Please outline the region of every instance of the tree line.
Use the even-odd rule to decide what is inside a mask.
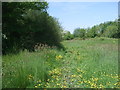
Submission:
[[[98,25],[94,25],[94,26],[90,28],[85,28],[87,29],[83,28],[76,28],[73,33],[72,35],[68,30],[67,32],[63,34],[63,39],[68,40],[70,40],[76,38],[82,38],[83,39],[88,38],[103,37],[116,38],[120,38],[119,32],[120,34],[120,32],[118,28],[118,23],[119,25],[118,20],[114,20],[116,21],[110,21],[102,23]]]
[[[30,51],[34,51],[34,46],[39,43],[46,44],[50,46],[57,46],[58,48],[63,46],[60,43],[60,42],[62,39],[61,34],[62,28],[57,19],[49,15],[49,14],[47,11],[48,7],[48,3],[46,2],[3,2],[2,5],[2,50],[3,54],[12,53],[10,52],[14,52],[16,53],[20,51],[18,50],[22,50],[26,49]]]
[[[47,10],[49,7],[47,2],[2,2],[2,50],[3,54],[12,53],[16,53],[20,51],[20,50],[24,50],[26,49],[29,51],[34,51],[34,47],[39,43],[46,44],[49,46],[55,46],[59,48],[64,48],[61,44],[60,42],[63,40],[70,40],[76,38],[81,38],[85,39],[85,38],[104,37],[115,38],[119,38],[119,34],[120,32],[118,28],[118,22],[117,20],[113,21],[111,21],[99,24],[100,25],[96,25],[91,28],[83,29],[85,28],[77,28],[75,29],[73,34],[72,34],[68,31],[64,32],[63,28],[62,27],[59,23],[57,19],[54,17],[50,16]]]

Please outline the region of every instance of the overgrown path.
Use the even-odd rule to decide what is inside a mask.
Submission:
[[[77,67],[72,67],[75,65],[77,66],[77,62],[73,61],[75,59],[75,55],[73,54],[74,50],[71,50],[71,48],[69,48],[65,51],[67,52],[63,55],[65,56],[63,62],[64,60],[63,64],[63,68],[66,68],[64,69],[63,70],[63,77],[64,75],[63,82],[64,82],[63,85],[64,87],[68,87],[69,88],[76,87],[73,85],[77,85],[74,83],[79,81],[77,78],[75,79],[72,78],[78,76],[74,74],[76,73],[72,72],[77,70]],[[79,48],[78,50],[76,49],[75,51],[78,52],[79,52]],[[79,79],[81,79],[80,77]]]
[[[81,68],[79,68],[76,60],[78,60],[76,59],[80,60],[81,56],[80,57],[79,49],[75,47],[70,46],[70,47],[67,48],[65,54],[64,53],[63,66],[63,72],[62,70],[63,74],[62,72],[63,76],[63,87],[70,88],[76,87],[80,87],[80,83],[82,80],[82,73],[83,73],[85,72],[79,69]]]
[[[71,76],[73,75],[71,71],[71,67],[72,63],[71,61],[72,53],[67,53],[67,51],[65,55],[68,55],[69,57],[70,58],[66,57],[65,57],[63,61],[64,61],[63,64],[63,87],[68,87],[69,88],[74,86],[72,85],[74,85],[72,81],[72,77]]]
[[[59,51],[55,49],[47,48],[47,47],[42,50],[34,52],[29,52],[25,51],[20,53],[16,55],[9,55],[3,56],[3,87],[6,88],[17,88],[21,87],[26,88],[118,88],[120,84],[118,80],[118,46],[117,39],[107,39],[94,38],[96,39],[83,40],[79,40],[65,41],[61,43],[66,47],[66,51]]]
[[[117,87],[118,83],[117,81],[118,75],[116,74],[117,72],[117,68],[115,68],[115,65],[117,65],[117,55],[115,55],[115,53],[117,54],[116,50],[115,49],[116,46],[114,44],[115,40],[113,43],[113,44],[109,42],[100,41],[101,42],[97,41],[96,42],[87,40],[88,41],[83,41],[79,42],[75,41],[74,42],[73,44],[72,41],[66,41],[65,43],[66,47],[66,51],[65,52],[62,56],[63,58],[61,59],[62,63],[62,66],[58,68],[61,70],[61,76],[57,77],[60,79],[57,82],[55,81],[56,82],[58,86],[55,85],[54,87],[71,88],[94,88]],[[111,64],[112,62],[114,63],[113,65]],[[109,43],[111,44],[111,46],[108,44]],[[113,55],[113,51],[114,53],[114,57]],[[113,62],[113,58],[115,61]],[[109,56],[112,58],[107,57]],[[99,48],[98,46],[99,44]],[[114,47],[114,50],[113,49]],[[109,69],[110,68],[112,69]]]

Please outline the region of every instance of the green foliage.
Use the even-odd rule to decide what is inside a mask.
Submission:
[[[95,37],[98,35],[98,30],[96,26],[92,27],[87,33],[88,37],[94,38]]]
[[[120,38],[120,17],[119,15],[118,24],[118,30],[117,37]],[[120,2],[119,1],[119,3],[120,3]]]
[[[101,39],[102,41],[105,40],[105,37],[100,37],[100,41]]]
[[[117,88],[119,87],[119,83],[118,78],[119,80],[118,71],[118,39],[107,38],[103,37],[101,41],[101,38],[95,38],[87,40],[75,40],[65,41],[61,43],[66,47],[66,51],[59,51],[55,48],[50,48],[46,46],[45,45],[44,49],[39,49],[35,52],[31,52],[23,51],[15,55],[12,54],[3,56],[3,68],[2,78],[3,82],[2,83],[3,89],[6,88],[25,88],[23,89],[30,88]]]
[[[80,28],[76,28],[73,33],[74,37],[79,37],[80,32]]]
[[[116,38],[117,36],[118,31],[118,27],[114,25],[110,25],[112,26],[109,26],[106,28],[104,33],[103,36],[111,38]]]
[[[49,75],[49,71],[55,69],[53,68],[57,68],[61,66],[59,64],[62,62],[60,61],[58,62],[55,57],[60,54],[62,55],[61,53],[63,52],[58,52],[54,47],[53,51],[52,49],[43,49],[41,52],[41,50],[37,52],[33,52],[31,53],[27,51],[22,51],[15,55],[14,54],[10,54],[5,56],[3,56],[3,77],[2,75],[3,83],[3,88],[26,88],[30,87],[34,88],[35,85],[41,81],[44,86],[46,84],[48,79],[51,79],[51,76]]]
[[[100,30],[101,35],[99,36],[112,37],[110,38],[115,38],[119,37],[118,34],[119,33],[118,28],[118,24],[116,19],[115,21],[111,21],[103,23],[99,25],[101,32]],[[108,31],[108,29],[109,29],[109,30]],[[113,36],[113,34],[114,34],[114,35]]]
[[[16,50],[14,50],[15,51],[18,52],[19,48],[20,49],[23,47],[22,44],[21,36],[24,35],[24,30],[23,26],[24,22],[23,18],[23,14],[25,14],[28,12],[26,11],[33,10],[39,10],[41,12],[46,12],[46,10],[48,6],[49,5],[45,2],[3,2],[2,5],[3,12],[2,13],[2,19],[3,23],[2,26],[3,24],[2,29],[2,34],[3,34],[8,38],[6,39],[3,38],[3,51],[2,49],[3,53],[3,54],[7,52],[14,51],[13,50],[13,49],[17,47],[17,51]],[[26,28],[28,26],[27,24]]]
[[[75,28],[73,35],[74,33],[74,37],[79,37],[84,39],[85,38],[86,30],[84,29],[77,28],[76,30]]]
[[[63,39],[66,40],[70,40],[74,38],[73,34],[72,34],[68,31],[64,33],[63,31]]]
[[[86,30],[84,29],[80,29],[80,35],[79,33],[80,38],[85,38],[85,36]]]
[[[102,23],[98,25],[94,25],[93,27],[82,30],[80,30],[80,28],[75,29],[74,32],[74,36],[77,37],[84,38],[84,37],[88,38],[103,37],[118,38],[119,38],[119,35],[120,31],[118,30],[119,26],[118,28],[118,22],[117,24],[118,20],[114,20],[116,21],[111,21]]]
[[[61,37],[61,27],[57,20],[57,19],[54,18],[50,16],[49,15],[46,10],[47,10],[48,6],[48,3],[46,2],[22,2],[24,3],[18,2],[13,2],[9,3],[5,2],[2,7],[3,7],[3,32],[3,36],[7,37],[2,39],[3,43],[3,54],[9,52],[17,52],[22,49],[27,49],[30,51],[34,51],[34,46],[38,43],[45,43],[51,46],[54,45],[59,47],[63,47],[60,45]]]
[[[24,41],[23,40],[24,44],[24,47],[28,49],[29,50],[31,50],[32,47],[34,49],[35,44],[40,43],[47,44],[51,46],[53,45],[58,46],[60,45],[61,37],[61,30],[62,30],[60,25],[57,20],[57,19],[54,18],[50,16],[46,13],[42,13],[38,11],[30,11],[24,16],[25,22],[24,26],[27,26],[28,24],[28,27],[25,27],[25,31],[26,35],[24,36],[23,35]],[[29,36],[26,36],[27,35],[29,34]]]

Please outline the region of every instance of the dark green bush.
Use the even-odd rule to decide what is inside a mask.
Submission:
[[[25,20],[25,24],[23,25],[28,26],[25,29],[26,33],[25,31],[26,35],[22,37],[25,37],[25,40],[23,41],[24,43],[24,48],[27,48],[28,50],[32,50],[31,48],[35,49],[34,48],[34,47],[37,43],[41,43],[46,44],[52,46],[58,46],[59,48],[60,44],[61,40],[62,40],[61,35],[61,30],[62,30],[60,25],[57,20],[57,19],[54,18],[50,16],[46,13],[42,13],[38,11],[29,11],[27,15],[24,16]]]
[[[55,46],[62,47],[61,43],[60,45],[61,37],[61,27],[57,20],[57,19],[54,18],[50,16],[49,15],[46,10],[48,6],[48,3],[46,2],[26,2],[20,3],[22,2],[13,2],[7,3],[7,2],[2,4],[3,11],[2,15],[3,23],[2,31],[3,36],[7,36],[5,37],[7,38],[3,37],[2,39],[3,49],[2,47],[3,54],[8,53],[15,52],[16,54],[20,50],[26,49],[30,51],[34,51],[34,47],[37,43],[41,43],[50,45],[51,46]]]

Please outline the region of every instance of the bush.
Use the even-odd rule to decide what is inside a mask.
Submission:
[[[76,28],[78,29],[75,29],[73,34],[75,38],[76,37],[79,37],[85,39],[86,34],[86,30],[84,29]]]
[[[105,37],[100,37],[100,40],[105,40]]]
[[[118,27],[114,25],[110,25],[112,26],[107,26],[107,28],[106,28],[104,33],[103,36],[111,38],[116,38],[117,36],[118,31]]]
[[[34,50],[34,46],[38,43],[41,43],[46,44],[50,46],[55,46],[59,47],[61,46],[60,43],[62,39],[61,35],[61,31],[62,29],[56,18],[54,18],[50,16],[46,13],[42,13],[38,11],[29,11],[27,15],[24,16],[25,20],[25,22],[24,26],[28,25],[29,26],[25,28],[26,32],[25,31],[26,35],[22,37],[25,39],[23,40],[24,44],[25,45],[23,45],[25,49],[27,49],[31,51],[32,50]]]
[[[62,47],[61,43],[60,45],[61,37],[61,27],[56,18],[49,16],[49,15],[46,11],[48,4],[49,3],[43,2],[38,2],[33,3],[3,3],[3,35],[7,37],[6,38],[2,38],[3,44],[3,49],[2,47],[3,54],[12,53],[17,53],[21,50],[22,50],[26,49],[30,51],[34,51],[34,46],[37,44],[35,43],[40,43],[47,44],[51,46],[55,46]]]
[[[70,40],[74,38],[73,34],[72,34],[68,31],[65,33],[63,33],[63,40]]]

